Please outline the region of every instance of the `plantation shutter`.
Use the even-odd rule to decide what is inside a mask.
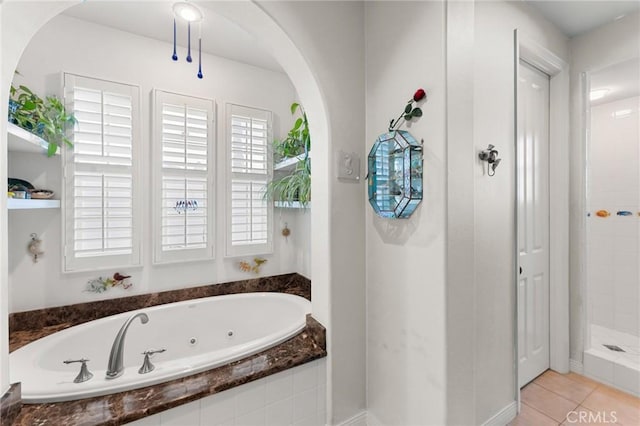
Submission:
[[[73,149],[66,151],[65,158],[64,212],[65,222],[65,271],[136,265],[140,263],[139,248],[139,232],[136,221],[137,205],[135,200],[136,182],[138,172],[136,141],[140,140],[137,126],[139,89],[134,86],[65,74],[65,92],[66,106],[78,120],[72,133]]]
[[[156,155],[154,155],[156,175],[155,183],[158,187],[158,208],[159,216],[156,229],[155,262],[164,262],[207,259],[213,258],[214,248],[213,230],[214,226],[213,218],[212,191],[214,171],[213,162],[214,143],[213,132],[214,102],[209,100],[154,90],[155,108],[154,118]]]
[[[235,105],[227,105],[227,122],[229,129],[229,145],[228,143],[230,177],[228,185],[228,221],[227,256],[268,253],[272,251],[272,208],[264,196],[267,184],[271,178],[272,162],[269,148],[271,139],[271,113],[267,111]]]

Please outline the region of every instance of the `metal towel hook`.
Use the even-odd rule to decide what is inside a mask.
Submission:
[[[487,162],[487,173],[490,177],[495,175],[495,170],[498,166],[502,160],[498,158],[498,152],[493,144],[489,144],[487,149],[484,150],[479,153],[479,159]]]

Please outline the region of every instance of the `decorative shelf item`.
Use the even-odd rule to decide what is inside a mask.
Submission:
[[[422,143],[418,142],[409,132],[401,130],[396,130],[380,135],[374,144],[368,156],[368,196],[370,204],[378,215],[384,218],[408,218],[416,209],[422,200],[423,192],[422,176],[423,168]]]
[[[88,280],[86,286],[85,291],[93,293],[102,293],[112,288],[119,286],[126,290],[131,288],[133,284],[129,281],[130,275],[124,275],[116,271],[112,277],[107,277],[105,278],[101,276],[100,277]]]
[[[397,119],[390,121],[388,131],[377,138],[368,156],[368,195],[369,201],[374,210],[381,218],[409,218],[417,208],[423,197],[423,141],[418,142],[408,131],[397,129],[402,123],[417,119],[423,115],[422,110],[417,103],[427,98],[424,89],[418,89],[407,103],[403,111]]]
[[[21,152],[43,154],[47,154],[49,147],[49,143],[42,138],[10,122],[7,122],[8,140],[8,152]],[[60,155],[60,150],[57,150],[55,155]]]
[[[60,208],[60,200],[44,199],[23,199],[7,198],[7,207],[9,210],[28,209],[49,209]]]

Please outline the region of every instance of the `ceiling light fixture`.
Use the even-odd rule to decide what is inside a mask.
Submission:
[[[199,22],[204,18],[203,14],[198,7],[190,3],[184,1],[173,4],[173,11],[175,16],[183,19],[188,22]]]
[[[593,101],[598,100],[603,98],[608,94],[610,90],[608,89],[596,89],[590,91],[590,101]]]
[[[203,77],[202,71],[201,52],[202,41],[201,38],[201,24],[204,16],[201,10],[196,6],[186,1],[178,2],[173,5],[174,20],[173,27],[173,51],[172,60],[177,61],[178,59],[176,45],[176,38],[177,28],[176,18],[179,18],[187,22],[188,30],[188,44],[186,61],[190,63],[192,62],[191,51],[191,23],[198,23],[198,44],[199,64],[197,76],[201,80]]]

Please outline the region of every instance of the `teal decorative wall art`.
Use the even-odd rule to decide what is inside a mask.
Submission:
[[[395,130],[379,136],[368,155],[368,196],[370,204],[378,215],[384,218],[408,218],[417,208],[423,198],[423,186],[422,182],[423,168],[422,143],[417,142],[415,138],[408,132],[403,130]]]

